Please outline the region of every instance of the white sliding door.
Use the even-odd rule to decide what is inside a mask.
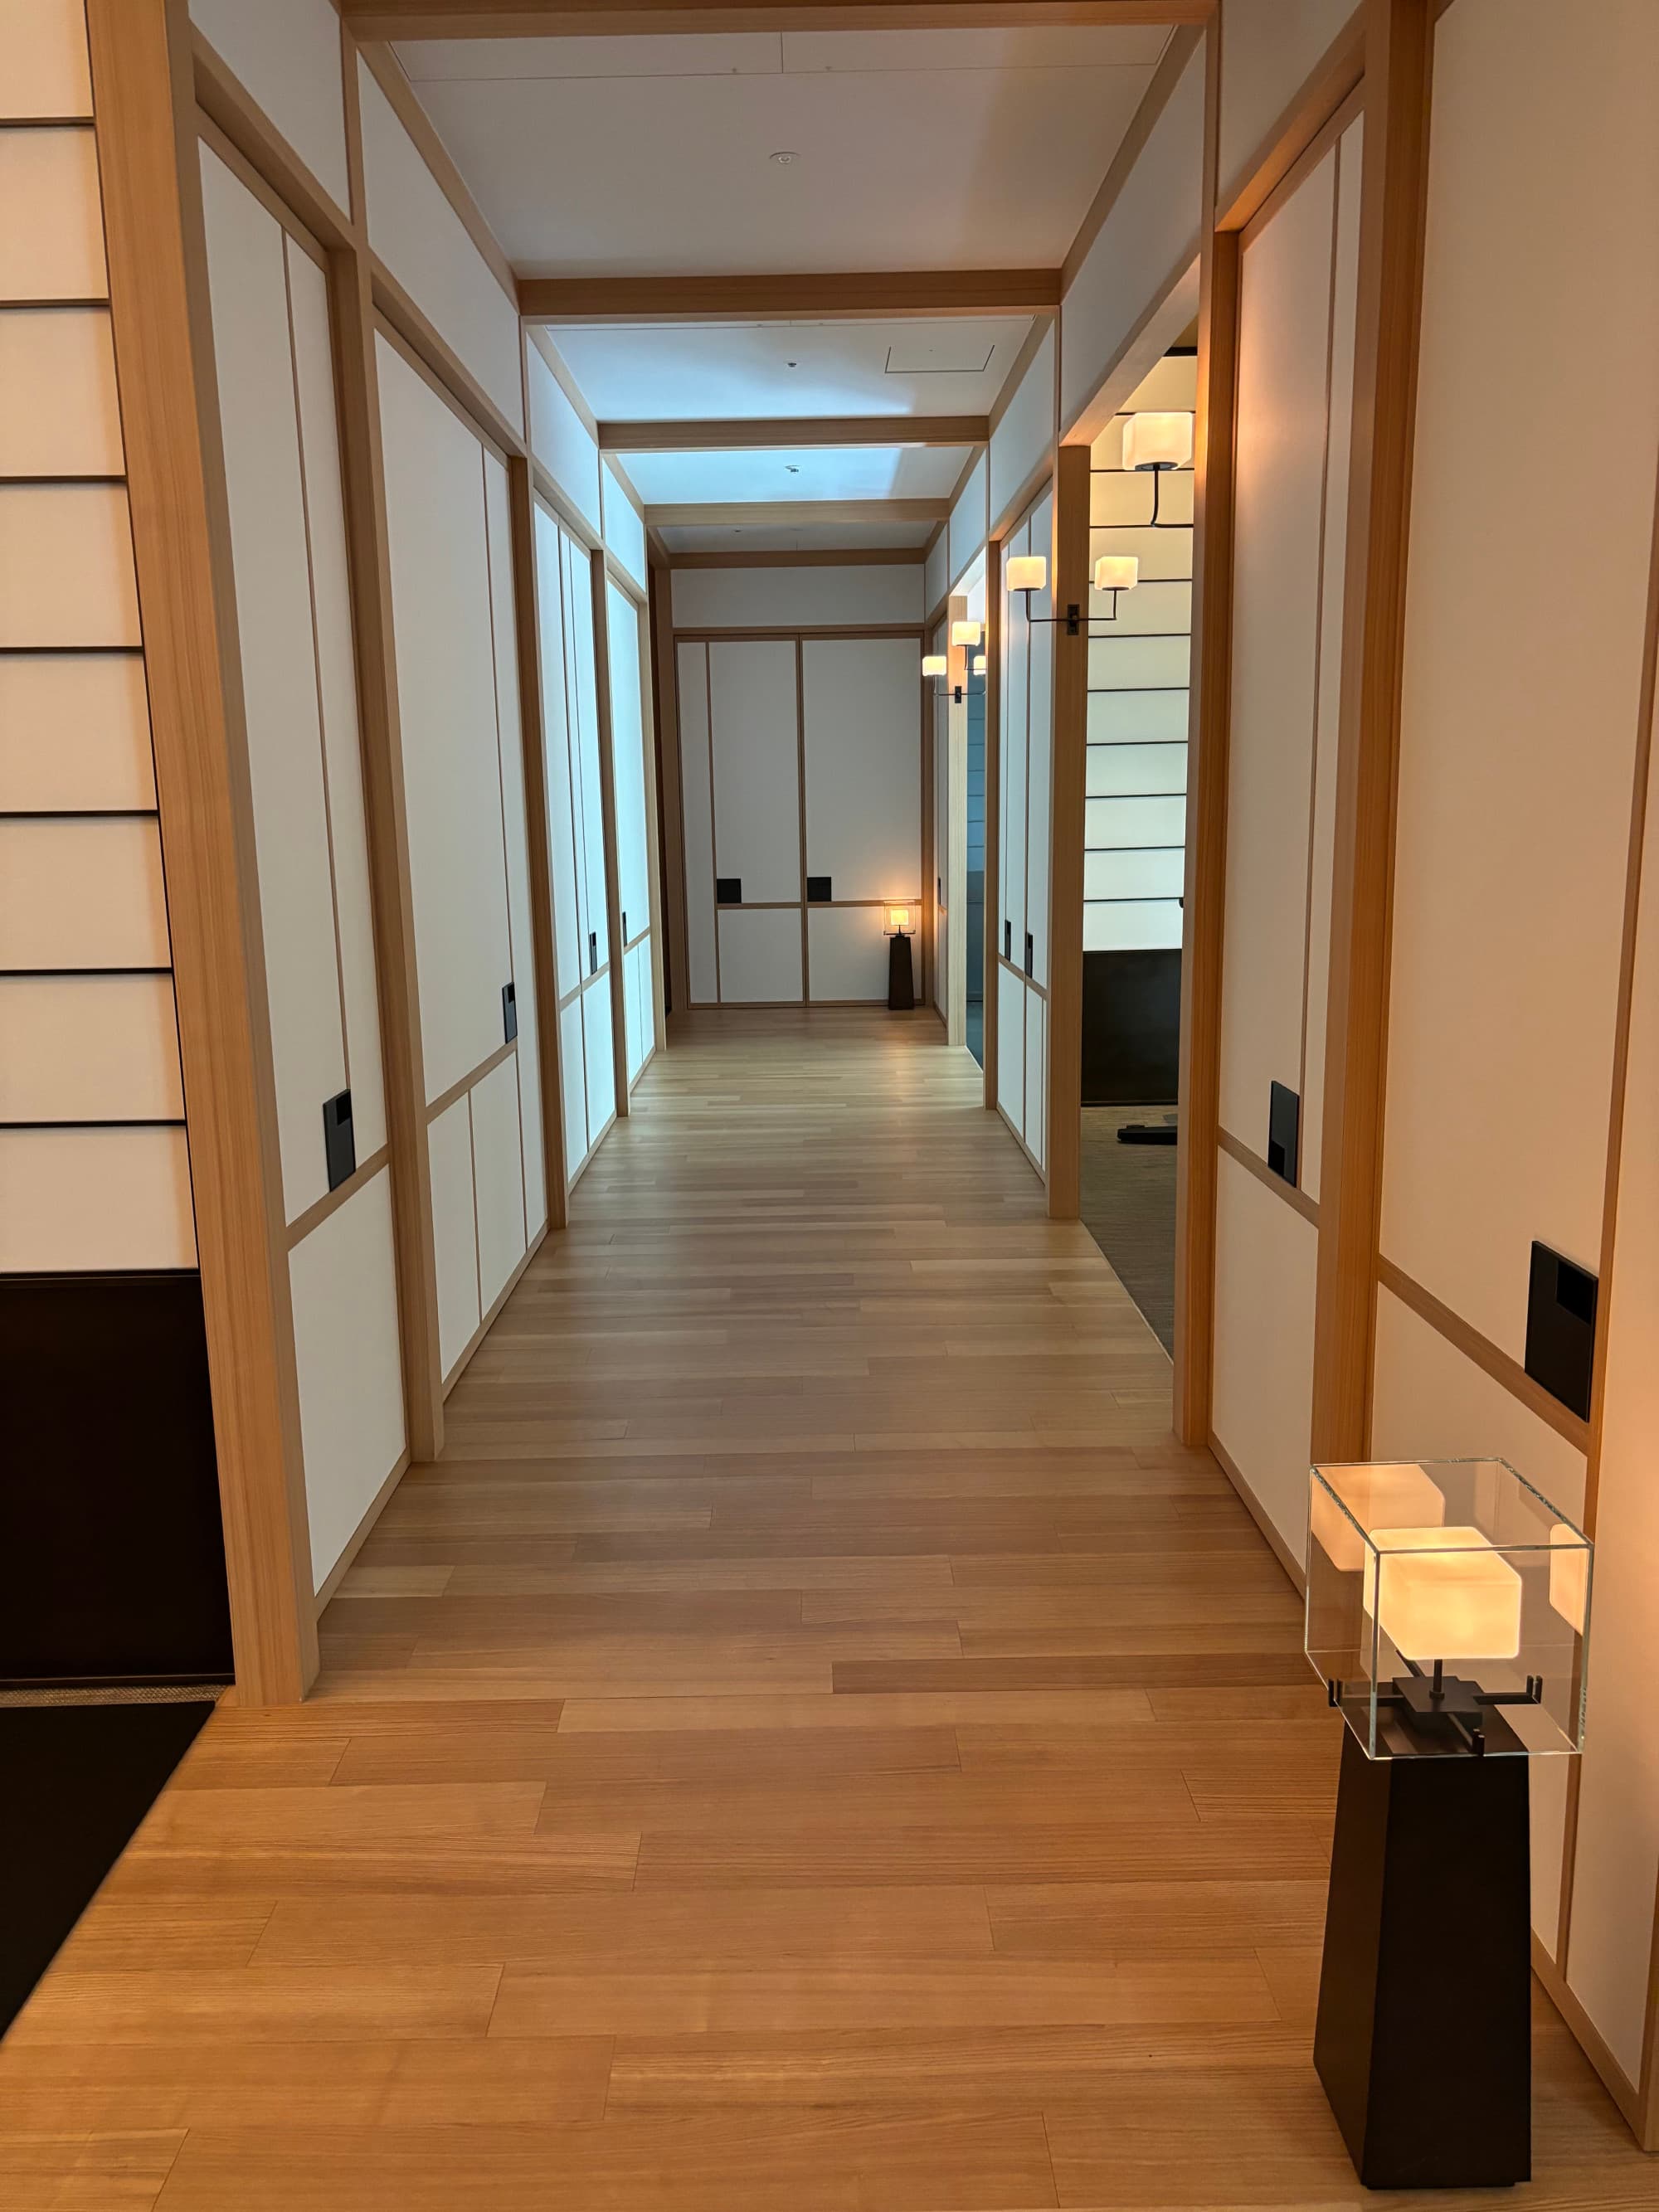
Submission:
[[[1054,640],[1052,593],[1048,588],[1037,593],[1007,593],[1004,606],[1000,764],[997,1103],[1039,1171],[1044,1161],[1047,1108],[1047,992],[1049,968],[1048,907]],[[1030,553],[1049,555],[1052,530],[1052,493],[1043,495],[1003,545],[1004,562]]]
[[[641,608],[614,582],[607,580],[607,632],[611,688],[613,800],[615,808],[620,928],[623,940],[625,1068],[630,1089],[654,1048],[654,994],[651,985],[653,912],[647,815],[646,727],[641,655],[642,619]]]
[[[884,902],[917,907],[921,894],[921,773],[917,649],[914,638],[803,639],[801,654],[810,997],[817,1001],[885,1001],[889,943],[883,932]]]

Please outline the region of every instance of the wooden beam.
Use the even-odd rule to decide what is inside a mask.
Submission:
[[[1123,27],[1202,21],[1214,0],[725,0],[722,5],[706,0],[335,0],[343,20],[360,40],[392,40],[847,31]]]
[[[884,565],[921,567],[925,556],[921,545],[911,547],[885,547],[845,550],[811,549],[799,550],[667,552],[663,565],[676,569],[751,568],[770,567],[836,567]]]
[[[942,500],[892,499],[886,500],[753,502],[711,502],[647,506],[647,523],[656,527],[740,527],[761,526],[780,527],[943,522],[949,517],[949,502]]]
[[[1056,269],[1019,269],[670,276],[626,277],[519,277],[519,312],[529,321],[559,325],[722,320],[759,321],[827,317],[876,318],[1034,313],[1059,307],[1061,273]]]
[[[1219,1136],[1219,1055],[1228,780],[1237,330],[1241,254],[1239,236],[1216,231],[1219,76],[1218,33],[1210,29],[1207,47],[1195,435],[1189,763],[1185,833],[1179,1060],[1180,1139],[1177,1156],[1173,1426],[1183,1444],[1202,1450],[1209,1443],[1214,1326],[1215,1217]]]
[[[612,666],[610,648],[609,569],[602,550],[591,560],[595,668],[606,910],[606,930],[612,1024],[613,1074],[617,1115],[625,1119],[629,1112],[623,939],[620,915],[619,860],[617,833],[614,756],[615,717],[611,693]]]
[[[1311,1439],[1315,1459],[1359,1459],[1368,1448],[1386,1066],[1386,1014],[1397,759],[1427,153],[1433,0],[1365,0],[1366,76],[1358,252],[1353,428],[1348,505],[1335,816]]]
[[[757,418],[737,421],[599,422],[597,443],[606,453],[905,447],[944,447],[983,445],[990,433],[988,416]]]
[[[318,1663],[282,1187],[227,503],[219,428],[197,143],[192,46],[184,0],[89,0],[87,14],[112,316],[154,754],[238,1697],[247,1705],[290,1704],[304,1697]]]
[[[1063,621],[1054,626],[1048,912],[1047,1209],[1051,1219],[1075,1219],[1080,1208],[1084,868],[1089,648],[1086,619],[1076,638],[1068,635]],[[1052,554],[1053,605],[1058,614],[1074,603],[1087,615],[1091,595],[1090,564],[1091,447],[1081,444],[1060,446],[1056,454]]]
[[[681,783],[678,671],[673,630],[672,573],[661,568],[653,569],[650,580],[650,620],[653,656],[656,672],[654,691],[659,742],[659,811],[662,859],[660,894],[665,902],[662,924],[669,997],[677,1013],[684,1012],[690,1002]]]

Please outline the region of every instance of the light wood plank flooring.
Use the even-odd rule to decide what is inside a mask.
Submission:
[[[545,1246],[453,1395],[443,1461],[412,1469],[325,1619],[325,1675],[303,1711],[218,1713],[0,2052],[0,2203],[127,2212],[967,2212],[968,2208],[1351,2205],[1358,2191],[1308,2062],[1337,1740],[1302,1657],[1294,1594],[1213,1462],[1171,1443],[1167,1361],[1082,1228],[1048,1224],[1031,1172],[931,1020],[832,1015],[708,1018],[683,1028],[578,1189],[571,1231]],[[1539,2004],[1535,2209],[1653,2206],[1656,2180],[1553,2014]]]

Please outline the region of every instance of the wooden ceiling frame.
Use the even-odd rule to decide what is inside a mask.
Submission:
[[[599,447],[605,453],[793,449],[870,448],[893,447],[947,447],[984,444],[990,427],[986,415],[933,416],[783,417],[672,421],[600,421],[597,426]]]
[[[1202,22],[1212,11],[1212,0],[728,0],[713,6],[705,0],[334,0],[343,20],[359,40],[427,40],[888,30],[959,30],[1041,27],[1095,28]]]
[[[941,499],[895,499],[887,500],[647,503],[644,520],[650,527],[741,528],[746,526],[800,527],[853,524],[866,526],[887,523],[933,523],[949,516],[949,502]]]
[[[569,325],[641,323],[913,319],[1051,313],[1060,303],[1062,273],[1055,268],[1023,268],[659,275],[617,277],[519,276],[519,312],[528,322]]]

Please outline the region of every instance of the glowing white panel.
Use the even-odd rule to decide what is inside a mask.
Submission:
[[[1229,1154],[1218,1155],[1216,1234],[1216,1327],[1212,1410],[1213,1431],[1294,1558],[1304,1557],[1307,1531],[1316,1229]]]
[[[624,945],[649,926],[651,912],[647,845],[640,613],[635,603],[613,583],[607,582],[607,622],[611,713],[612,781],[620,920]]]
[[[493,1305],[526,1249],[519,1080],[514,1056],[510,1054],[476,1083],[470,1093],[479,1296],[484,1312]]]
[[[694,1005],[712,1005],[719,1000],[714,880],[713,809],[710,769],[707,645],[680,645],[676,656],[690,1002]]]
[[[0,1272],[27,1273],[196,1267],[197,1258],[187,1149],[183,1129],[0,1130]]]
[[[599,456],[597,445],[550,365],[532,340],[526,343],[526,380],[530,404],[530,438],[534,454],[595,534],[603,532]]]
[[[69,817],[57,820],[0,819],[0,969],[166,967],[170,962],[158,828],[154,818]]]
[[[480,1323],[478,1265],[470,1099],[465,1093],[428,1126],[429,1173],[435,1257],[441,1366],[447,1380]]]
[[[647,589],[648,568],[644,523],[640,513],[620,481],[614,465],[607,459],[604,463],[601,490],[605,540],[609,552],[643,592]]]
[[[922,573],[919,554],[915,567],[906,563],[676,570],[672,580],[674,621],[680,629],[815,628],[920,623],[924,617]]]
[[[109,313],[100,307],[0,313],[0,477],[121,475],[124,454]]]
[[[0,648],[136,647],[141,641],[127,496],[124,484],[72,483],[0,484]]]
[[[807,873],[830,877],[833,900],[913,897],[921,887],[921,694],[915,641],[902,639],[807,640],[802,644]]]
[[[0,112],[7,118],[61,118],[91,115],[91,103],[84,0],[0,0],[0,52],[5,55],[7,74]]]
[[[1010,507],[1051,452],[1055,438],[1055,332],[1052,324],[1032,356],[1002,416],[993,429],[988,451],[988,510],[993,528],[1003,521]]]
[[[587,1094],[586,1112],[590,1143],[597,1143],[615,1118],[617,1103],[612,1007],[608,978],[601,977],[588,985],[581,997]]]
[[[0,1123],[182,1119],[184,1112],[172,977],[166,973],[105,975],[53,975],[0,977]]]
[[[561,1009],[559,1022],[566,1181],[573,1182],[586,1158],[588,1150],[586,1066],[584,1051],[583,998],[576,996]]]
[[[572,719],[568,691],[562,533],[553,516],[538,502],[534,516],[537,551],[538,636],[543,710],[543,735],[557,996],[562,1001],[577,988],[586,965],[579,919],[577,814],[573,805],[571,747]]]
[[[1118,901],[1109,902],[1085,902],[1083,939],[1085,952],[1179,948],[1182,942],[1182,910],[1177,901]]]
[[[1048,1085],[1046,1052],[1047,1005],[1036,991],[1025,992],[1024,1135],[1026,1145],[1040,1170],[1046,1160]]]
[[[790,641],[717,642],[709,647],[716,875],[739,879],[743,903],[801,899],[796,649]],[[724,963],[726,935],[722,933],[722,996],[732,996]]]
[[[1018,1134],[1024,1134],[1025,1106],[1025,987],[1019,978],[999,963],[996,971],[998,998],[997,1045],[997,1103]]]
[[[0,223],[0,301],[86,301],[107,296],[101,205],[94,133],[88,126],[0,130],[0,206],[10,210],[28,208],[29,220]]]
[[[0,811],[143,811],[155,806],[155,795],[143,661],[138,654],[18,654],[0,657]]]

